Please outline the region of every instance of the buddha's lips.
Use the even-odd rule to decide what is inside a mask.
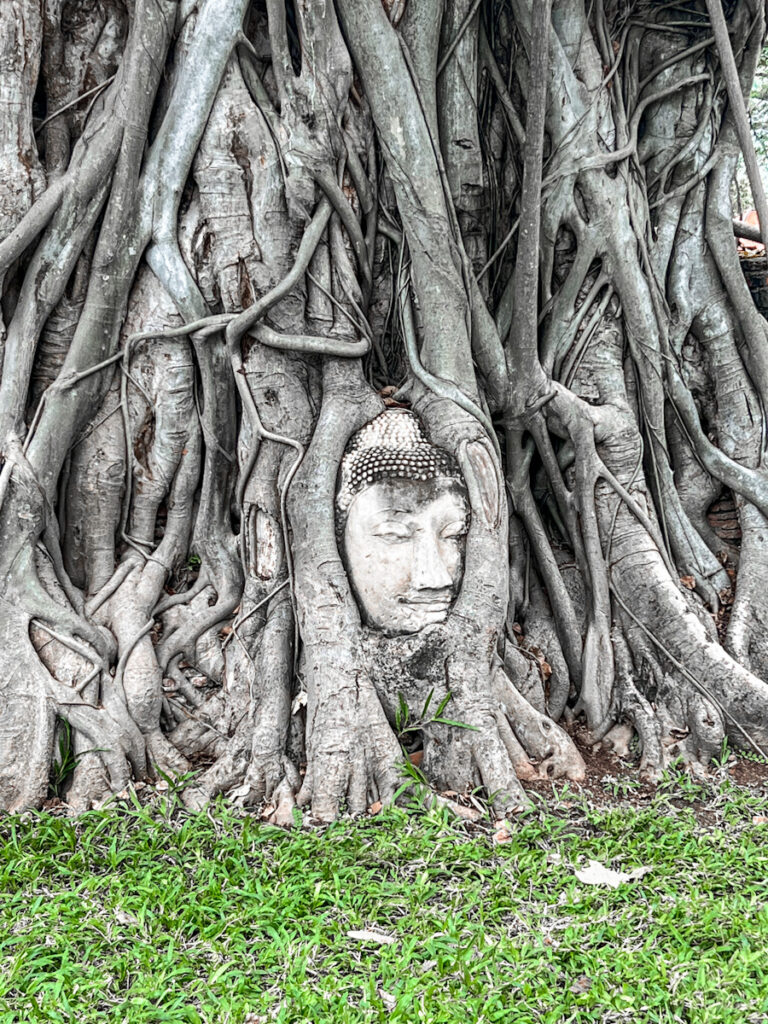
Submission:
[[[400,604],[417,606],[423,610],[433,610],[440,611],[447,610],[453,598],[452,591],[444,595],[415,595],[408,597],[402,597],[398,599]]]

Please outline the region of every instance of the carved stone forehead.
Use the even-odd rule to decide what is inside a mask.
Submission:
[[[349,508],[356,494],[365,488],[382,480],[422,480],[451,479],[463,486],[464,481],[457,462],[449,452],[435,446],[429,441],[417,416],[408,410],[391,409],[385,411],[365,425],[351,438],[342,461],[336,499],[337,527],[342,528]]]

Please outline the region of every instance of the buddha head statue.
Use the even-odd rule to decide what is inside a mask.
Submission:
[[[405,409],[390,409],[380,414],[352,436],[342,460],[336,498],[336,524],[342,557],[365,623],[390,635],[415,633],[426,626],[444,621],[456,596],[463,572],[464,543],[469,521],[469,504],[463,477],[452,454],[429,443],[417,415]]]

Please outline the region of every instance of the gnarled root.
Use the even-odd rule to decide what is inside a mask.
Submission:
[[[308,770],[296,801],[299,807],[311,803],[312,815],[322,821],[333,820],[344,806],[352,814],[361,814],[374,802],[390,803],[401,780],[397,767],[402,757],[397,741],[384,713],[375,688],[359,664],[315,664],[308,667],[307,737]]]
[[[537,778],[554,779],[563,777],[576,782],[584,781],[586,769],[583,759],[568,734],[548,716],[543,714],[526,701],[500,668],[493,674],[493,691],[511,729],[528,756],[538,762]]]
[[[118,699],[106,694],[99,705],[96,690],[115,647],[108,634],[74,610],[55,574],[53,564],[36,556],[36,542],[46,522],[42,495],[33,473],[19,447],[12,444],[1,480],[0,555],[0,673],[3,713],[0,719],[3,741],[0,745],[0,807],[11,810],[40,806],[47,794],[57,716],[67,721],[98,753],[107,770],[112,790],[124,789],[132,770],[143,773],[145,769],[144,742]],[[77,600],[78,594],[67,580],[69,590]],[[90,691],[81,694],[87,682]],[[38,653],[32,639],[44,653]],[[53,639],[59,647],[47,645]]]

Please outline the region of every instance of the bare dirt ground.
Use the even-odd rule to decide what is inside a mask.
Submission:
[[[720,822],[720,808],[729,800],[729,795],[754,801],[756,811],[760,810],[759,803],[764,804],[763,813],[768,815],[768,764],[754,755],[727,754],[723,764],[715,762],[706,770],[678,764],[670,767],[659,782],[653,782],[640,773],[638,763],[621,758],[600,745],[595,750],[580,744],[579,749],[586,763],[587,777],[582,784],[568,783],[566,787],[560,781],[538,780],[525,783],[526,792],[541,798],[544,804],[551,807],[583,803],[595,809],[627,808],[646,809],[657,805],[661,811],[690,808],[701,825],[712,826]]]

